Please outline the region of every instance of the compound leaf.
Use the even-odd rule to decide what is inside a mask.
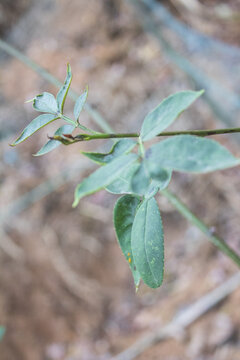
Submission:
[[[52,94],[47,92],[43,92],[42,94],[36,96],[33,100],[33,108],[38,111],[40,112],[44,112],[52,114],[57,114],[58,112],[58,107],[57,102],[55,98]]]
[[[74,116],[76,120],[77,121],[82,110],[86,101],[88,94],[88,88],[86,88],[86,89],[83,93],[83,94],[79,96],[75,103],[74,110]]]
[[[164,239],[162,222],[158,206],[154,197],[144,200],[138,209],[133,223],[131,235],[131,244],[134,263],[141,277],[145,284],[152,288],[156,288],[160,286],[163,280],[164,266]]]
[[[205,173],[226,168],[235,166],[240,164],[240,159],[235,158],[227,149],[214,140],[188,135],[179,135],[162,141],[149,148],[146,154],[146,159],[150,173],[155,175],[158,171],[158,167],[162,168],[171,169],[182,172],[201,173]]]
[[[70,64],[67,64],[67,75],[63,85],[60,89],[57,95],[56,101],[57,100],[58,111],[61,113],[63,113],[63,110],[65,102],[66,97],[68,93],[68,91],[70,87],[72,79],[72,74]]]
[[[55,115],[51,114],[41,114],[33,120],[31,122],[23,131],[19,137],[10,145],[14,146],[24,141],[25,140],[37,131],[50,123],[59,118]]]
[[[203,90],[199,91],[185,91],[179,92],[170,96],[165,99],[152,111],[146,116],[143,122],[140,135],[141,139],[145,141],[152,139],[173,123],[179,115],[195,101],[199,96],[203,94]]]
[[[50,140],[35,154],[33,155],[35,156],[39,156],[44,155],[49,152],[61,145],[61,142],[56,140]],[[54,134],[54,136],[56,135],[71,134],[75,127],[67,124],[60,127]]]
[[[104,153],[84,152],[81,153],[93,161],[99,164],[103,165],[108,163],[117,157],[121,155],[129,152],[133,149],[136,144],[136,142],[131,139],[123,139],[116,142],[108,153],[102,154]]]
[[[132,163],[136,161],[138,155],[132,154],[124,155],[117,158],[108,164],[100,168],[93,173],[87,178],[83,180],[83,182],[76,187],[75,194],[75,199],[73,204],[73,208],[77,206],[81,198],[87,195],[91,194],[100,190],[101,189],[106,187],[116,179],[122,172],[125,169]]]
[[[130,195],[125,195],[118,200],[114,208],[114,224],[117,237],[119,244],[124,255],[131,269],[135,284],[136,288],[138,288],[140,281],[140,275],[135,265],[132,254],[131,241],[131,235],[132,227],[137,208],[140,203],[140,198]]]

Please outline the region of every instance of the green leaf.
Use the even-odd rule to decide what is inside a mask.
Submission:
[[[108,192],[116,194],[129,194],[133,193],[132,187],[131,184],[131,179],[133,175],[139,167],[141,165],[137,162],[135,162],[131,164],[125,169],[123,171],[114,182],[113,182],[105,188]]]
[[[140,165],[137,169],[133,175],[131,179],[131,184],[132,192],[136,194],[143,195],[146,193],[149,187],[151,180],[150,176],[149,175],[148,169],[146,168],[145,161],[142,161]]]
[[[172,176],[172,170],[161,168],[163,167],[157,166],[148,168],[148,163],[145,159],[146,167],[147,167],[150,174],[150,176],[153,180],[153,182],[157,187],[158,185],[158,190],[162,190],[166,188],[168,186]]]
[[[63,110],[66,97],[68,93],[68,91],[70,87],[72,79],[72,74],[70,64],[67,64],[67,75],[65,81],[63,85],[60,89],[57,95],[57,99],[58,111],[61,113],[63,113]]]
[[[154,174],[158,172],[158,167],[162,168],[171,169],[182,172],[201,173],[205,173],[226,168],[235,166],[240,164],[240,159],[235,158],[227,149],[214,140],[207,139],[189,135],[179,135],[162,141],[149,148],[146,154],[146,159],[150,173]]]
[[[129,152],[133,149],[137,142],[130,139],[123,139],[118,141],[113,145],[113,146],[110,152],[104,154],[100,153],[86,152],[82,152],[83,156],[84,155],[93,161],[99,164],[103,165],[108,163],[117,157],[121,155]]]
[[[158,106],[145,117],[141,130],[140,136],[143,141],[146,141],[152,139],[173,123],[179,115],[195,101],[199,96],[203,94],[203,90],[195,92],[196,91],[185,91],[179,92],[170,96],[162,101]]]
[[[152,288],[156,288],[160,286],[163,280],[164,266],[164,239],[162,223],[160,213],[156,201],[153,197],[144,201],[138,209],[133,223],[131,237],[131,242],[133,258],[137,269],[141,277],[145,284]]]
[[[78,119],[80,114],[83,108],[87,98],[88,94],[88,89],[87,87],[83,94],[79,96],[75,103],[74,110],[74,116],[77,121]]]
[[[131,243],[131,235],[132,227],[137,208],[140,203],[140,198],[130,195],[125,195],[118,200],[114,208],[114,224],[117,237],[119,244],[124,255],[130,267],[134,280],[136,288],[138,288],[140,281],[140,275],[136,268],[133,258],[132,254]]]
[[[55,98],[52,94],[47,92],[43,92],[42,94],[36,96],[33,101],[33,108],[38,111],[40,112],[44,112],[52,114],[57,114],[58,112],[58,106]]]
[[[132,163],[136,161],[138,155],[132,154],[124,155],[117,158],[105,166],[101,167],[89,176],[88,178],[84,179],[82,183],[78,185],[75,191],[75,199],[72,207],[76,207],[82,197],[86,196],[98,191],[103,188],[106,187],[118,177],[122,172],[125,169]]]
[[[50,140],[35,154],[33,155],[35,156],[39,156],[44,155],[49,152],[61,145],[61,142],[60,142],[56,140]],[[71,134],[75,127],[71,125],[63,125],[54,133],[54,137],[56,135]]]
[[[37,131],[50,123],[59,118],[55,116],[57,115],[47,114],[44,114],[40,115],[33,120],[31,122],[23,131],[19,137],[15,140],[11,146],[14,146],[22,142],[28,138]]]
[[[5,328],[1,326],[0,327],[0,341],[1,341],[5,333]]]

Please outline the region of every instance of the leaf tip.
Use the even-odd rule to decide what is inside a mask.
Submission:
[[[76,208],[78,206],[79,200],[80,199],[75,199],[72,205],[72,208]]]
[[[35,97],[29,100],[27,100],[23,103],[30,103],[34,101],[35,99]]]
[[[69,61],[67,64],[67,73],[71,74],[72,75],[71,67]]]
[[[198,97],[202,96],[205,92],[205,89],[200,89],[202,90],[197,91],[198,95]]]

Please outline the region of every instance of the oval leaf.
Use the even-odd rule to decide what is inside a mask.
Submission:
[[[87,98],[88,94],[88,89],[87,87],[83,94],[79,96],[75,103],[74,110],[74,116],[76,120],[77,121],[82,110]]]
[[[235,158],[227,149],[214,140],[207,139],[189,135],[179,135],[162,141],[149,148],[146,154],[146,159],[150,173],[154,174],[158,172],[158,167],[163,168],[172,169],[177,171],[197,173],[205,173],[226,168],[235,166],[240,164],[240,159]]]
[[[62,144],[60,143],[62,142],[55,140],[50,140],[35,154],[33,155],[36,156],[40,156],[45,154],[53,150]],[[71,134],[75,127],[71,125],[63,125],[54,133],[54,137],[56,135]]]
[[[160,286],[163,280],[164,266],[164,238],[161,218],[158,206],[154,197],[146,200],[145,199],[138,209],[133,223],[131,237],[131,243],[133,258],[137,269],[141,277],[145,284],[152,288],[156,288]]]
[[[133,175],[131,179],[131,184],[132,192],[141,195],[143,195],[147,192],[150,185],[151,180],[147,169],[143,160],[140,165],[136,171]]]
[[[105,154],[101,153],[86,152],[82,152],[83,156],[84,155],[93,161],[99,164],[103,165],[108,163],[117,157],[121,155],[129,152],[133,149],[137,142],[131,139],[123,139],[118,141],[117,141],[109,152]]]
[[[43,114],[41,115],[40,115],[36,118],[25,128],[21,134],[11,146],[14,146],[24,141],[25,140],[37,131],[46,125],[59,118],[54,115],[50,114]]]
[[[44,112],[53,114],[57,114],[58,112],[58,106],[55,98],[51,93],[45,92],[41,94],[36,96],[33,101],[33,108],[38,111],[40,112]]]
[[[80,184],[77,187],[75,191],[75,199],[73,205],[75,208],[78,204],[80,199],[85,196],[93,193],[98,191],[103,188],[106,187],[118,177],[122,172],[126,168],[137,159],[137,155],[133,154],[129,154],[127,155],[123,155],[117,158],[108,164],[100,168],[93,173]]]
[[[57,101],[58,111],[61,113],[63,113],[63,110],[66,97],[68,93],[68,91],[70,87],[72,79],[72,74],[70,64],[67,64],[67,75],[65,81],[63,85],[60,89],[57,95]]]
[[[140,281],[140,275],[136,268],[133,258],[132,254],[131,243],[131,231],[137,208],[140,203],[140,198],[130,195],[126,195],[118,199],[114,208],[114,224],[118,242],[125,257],[131,269],[135,284],[136,288],[138,288]]]
[[[146,141],[152,139],[173,123],[179,115],[195,101],[199,96],[203,94],[203,90],[199,91],[185,91],[179,92],[170,96],[162,101],[158,106],[145,117],[141,130],[140,136],[143,141]]]
[[[133,175],[139,167],[141,165],[135,161],[134,163],[130,164],[118,177],[117,179],[105,188],[108,192],[116,194],[128,194],[133,193],[132,187],[131,184],[131,179]]]

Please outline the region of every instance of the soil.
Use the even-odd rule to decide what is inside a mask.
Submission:
[[[0,166],[1,200],[0,209],[5,218],[1,227],[0,254],[1,269],[0,284],[0,323],[6,327],[6,334],[0,345],[0,360],[80,360],[107,359],[125,349],[146,332],[168,323],[177,313],[212,289],[221,284],[237,270],[235,265],[211,245],[201,233],[183,219],[163,197],[158,198],[165,230],[165,281],[159,290],[151,290],[142,285],[136,295],[130,272],[117,244],[112,223],[112,210],[117,197],[104,191],[83,199],[76,210],[71,207],[75,187],[94,167],[88,168],[80,150],[95,150],[101,143],[80,144],[67,147],[62,146],[44,157],[36,158],[32,156],[56,129],[55,123],[16,148],[9,148],[8,144],[35,115],[31,105],[24,102],[45,90],[56,93],[56,89],[17,60],[0,54],[0,87],[1,161]],[[3,30],[5,38],[60,79],[64,80],[67,62],[70,62],[74,75],[72,87],[80,93],[89,84],[89,101],[106,119],[117,132],[138,130],[146,113],[170,93],[191,87],[186,77],[171,65],[155,40],[144,33],[132,8],[122,1],[73,0],[69,1],[35,0],[18,16],[14,16],[14,24]],[[240,315],[239,311],[240,289],[191,326],[184,335],[157,345],[149,349],[137,359],[196,360],[236,360],[240,359],[239,338]],[[240,205],[239,167],[198,177],[175,173],[170,187],[193,211],[238,251],[240,244]],[[204,101],[200,99],[181,117],[173,128],[211,128],[219,125]],[[231,136],[222,136],[217,139],[235,153],[239,154],[239,145],[233,142]],[[16,200],[38,186],[37,191],[31,193],[23,205],[31,203],[20,211]],[[80,120],[99,130],[85,111]],[[73,103],[68,99],[65,110],[71,115]],[[39,185],[52,178],[52,187]],[[233,40],[230,33],[229,44]]]

